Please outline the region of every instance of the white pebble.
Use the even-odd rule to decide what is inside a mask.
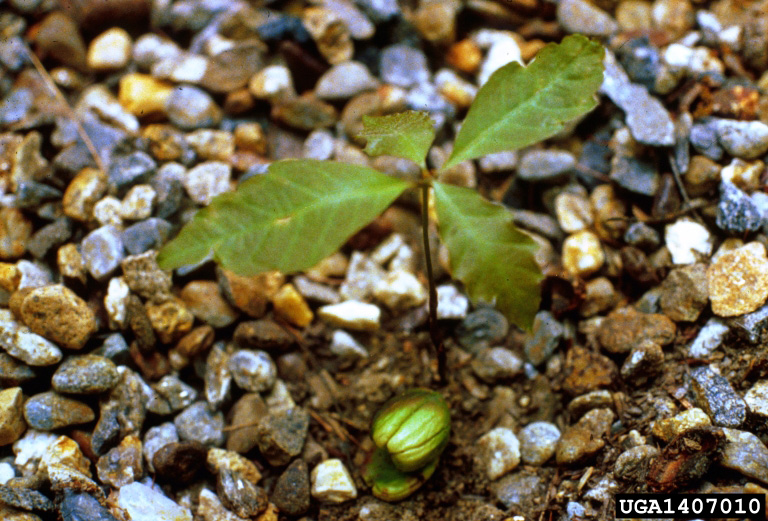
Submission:
[[[481,455],[480,460],[481,465],[485,468],[487,475],[490,480],[495,480],[517,467],[520,462],[520,442],[511,429],[504,427],[498,427],[493,429],[481,437],[478,441],[478,447]]]
[[[674,264],[690,264],[697,261],[697,253],[707,256],[712,252],[713,244],[713,240],[708,230],[703,226],[689,219],[683,218],[672,224],[667,226],[665,230],[665,243],[671,255]]]
[[[367,358],[368,354],[364,347],[348,333],[342,330],[336,330],[333,334],[330,349],[333,354],[343,358]]]
[[[375,305],[353,300],[349,300],[342,303],[324,306],[318,309],[318,316],[331,325],[337,327],[354,330],[373,331],[378,329],[380,324],[381,310]]]
[[[315,466],[311,473],[311,495],[318,500],[322,502],[335,503],[340,503],[357,497],[357,491],[353,479],[341,460],[337,459],[329,459]]]

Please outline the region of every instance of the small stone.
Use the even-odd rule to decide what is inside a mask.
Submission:
[[[225,438],[223,430],[224,422],[223,416],[221,412],[213,413],[206,402],[196,402],[188,407],[173,419],[181,440],[188,441],[197,441],[204,445],[218,446],[223,445]]]
[[[662,283],[661,288],[660,306],[664,314],[675,321],[695,321],[706,306],[709,299],[707,280],[707,267],[703,264],[693,264],[673,269]]]
[[[221,341],[214,344],[211,348],[206,359],[206,364],[204,377],[205,387],[205,397],[209,404],[215,406],[219,406],[228,396],[231,388],[232,376],[228,366],[229,354],[224,350],[225,346]]]
[[[728,381],[722,376],[714,371],[708,366],[702,366],[691,369],[692,387],[696,397],[697,404],[708,414],[714,425],[735,428],[741,426],[746,417],[746,405],[742,399],[733,389]]]
[[[423,52],[407,45],[401,44],[396,44],[383,49],[380,60],[380,76],[386,83],[401,87],[411,87],[429,80],[430,74],[426,57]]]
[[[119,27],[114,27],[102,33],[93,40],[88,48],[86,59],[88,65],[92,70],[99,71],[107,71],[124,68],[127,65],[131,57],[131,51],[132,41],[130,35],[123,29]]]
[[[485,469],[486,474],[490,480],[495,480],[517,467],[520,462],[519,440],[511,429],[504,427],[498,427],[493,429],[481,437],[477,442],[478,450],[478,462],[481,467]]]
[[[60,361],[63,355],[60,349],[53,343],[41,336],[32,332],[26,327],[13,320],[10,311],[6,310],[6,314],[0,315],[0,344],[9,355],[31,366],[45,366],[52,365]]]
[[[216,486],[219,497],[226,506],[237,515],[243,518],[251,518],[258,515],[266,510],[269,502],[267,494],[265,490],[250,479],[245,475],[227,468],[223,468],[218,471]]]
[[[199,88],[188,85],[181,85],[174,88],[168,97],[164,107],[170,121],[182,129],[192,130],[196,128],[213,127],[220,122],[222,115],[221,110],[207,92]]]
[[[79,394],[95,394],[110,390],[117,385],[119,378],[115,364],[107,358],[92,354],[69,357],[58,367],[52,378],[52,386],[57,392]]]
[[[609,36],[618,30],[618,25],[614,19],[607,13],[601,9],[583,0],[566,0],[559,3],[557,7],[557,19],[567,32],[585,34],[591,36]]]
[[[585,293],[584,300],[579,308],[579,312],[582,317],[588,318],[611,309],[615,304],[617,295],[613,285],[607,277],[598,277],[587,281],[585,288]]]
[[[377,306],[354,300],[348,300],[339,304],[327,305],[318,309],[318,316],[323,320],[333,327],[355,330],[366,331],[374,331],[378,329],[380,325],[381,310]]]
[[[101,282],[117,268],[124,257],[124,248],[120,230],[114,226],[110,225],[106,225],[96,229],[84,238],[81,244],[81,250],[86,267],[93,277]]]
[[[768,259],[763,244],[756,242],[752,242],[737,249],[723,253],[710,265],[707,271],[707,277],[709,288],[709,295],[713,312],[719,316],[736,316],[754,311],[760,307],[768,297]]]
[[[568,465],[577,463],[585,460],[591,457],[601,450],[606,444],[601,437],[587,428],[576,425],[568,428],[564,431],[558,442],[556,450],[556,460],[559,465]]]
[[[533,465],[541,465],[551,458],[555,453],[558,441],[561,435],[560,431],[554,424],[544,421],[539,421],[528,424],[518,433],[517,437],[520,442],[520,453],[522,461],[526,464]]]
[[[225,327],[233,323],[238,318],[238,312],[229,305],[220,292],[218,284],[213,281],[198,280],[187,283],[182,290],[180,296],[188,311],[194,315],[199,319],[215,328]]]
[[[373,289],[373,293],[374,297],[395,312],[400,311],[421,305],[426,302],[427,296],[427,291],[413,274],[405,271],[391,271],[376,283]]]
[[[192,200],[201,205],[208,205],[215,196],[230,190],[231,167],[227,164],[216,161],[209,161],[198,165],[189,171],[184,177],[182,181],[185,189]]]
[[[95,497],[86,493],[70,493],[65,493],[64,497],[59,506],[61,514],[64,519],[97,521],[118,521],[107,508],[101,505]]]
[[[622,30],[627,31],[651,29],[651,4],[645,0],[624,0],[617,5],[615,16],[618,24]]]
[[[285,280],[284,275],[276,271],[268,272],[249,277],[241,276],[225,270],[219,269],[216,274],[223,293],[228,300],[236,307],[250,316],[256,318],[262,317],[265,313],[269,302],[283,285]]]
[[[598,340],[605,350],[611,353],[627,353],[647,340],[662,346],[668,344],[675,338],[676,326],[668,317],[660,314],[651,314],[641,313],[630,307],[624,307],[614,311],[605,318],[598,328],[597,335]]]
[[[36,377],[35,371],[27,365],[17,360],[4,352],[0,352],[0,386],[6,389],[20,385]]]
[[[688,348],[688,353],[690,357],[697,358],[708,358],[714,350],[721,345],[730,328],[717,318],[712,316],[699,331],[695,339]]]
[[[188,484],[193,481],[204,467],[208,449],[198,441],[174,442],[166,444],[155,451],[152,460],[152,464],[159,478],[174,483]]]
[[[521,48],[512,33],[505,31],[482,29],[476,33],[474,41],[482,47],[488,47],[485,58],[483,59],[477,79],[479,85],[484,85],[495,71],[513,61],[522,64]]]
[[[32,289],[23,299],[19,310],[22,321],[34,332],[66,348],[73,349],[81,349],[98,329],[95,316],[86,303],[70,289],[62,285],[50,285]]]
[[[359,252],[354,252],[350,260],[346,273],[346,277],[340,288],[339,292],[342,298],[346,300],[363,300],[372,296],[374,290],[380,282],[386,276],[386,272],[375,262],[366,255]]]
[[[671,255],[674,264],[690,264],[696,262],[701,255],[709,256],[712,251],[713,243],[713,238],[707,229],[700,224],[686,218],[682,218],[672,224],[667,226],[665,230],[665,243]]]
[[[742,234],[755,231],[761,228],[763,224],[762,213],[751,198],[730,182],[723,182],[721,185],[721,195],[717,210],[716,222],[718,227],[727,232]]]
[[[751,412],[752,412],[761,416],[768,416],[768,380],[759,380],[744,394],[744,400]]]
[[[226,449],[242,454],[246,453],[257,445],[257,431],[256,427],[263,417],[267,416],[267,408],[259,393],[245,393],[240,399],[236,401],[229,413],[232,426],[241,426],[240,428],[229,431],[226,444]]]
[[[102,226],[111,225],[119,228],[122,227],[122,219],[120,216],[122,205],[121,201],[115,197],[111,196],[105,196],[94,205],[93,216],[96,221]]]
[[[273,105],[271,113],[272,118],[296,129],[309,131],[330,127],[338,122],[338,115],[334,106],[316,98],[310,91],[300,96],[281,100]]]
[[[647,252],[654,251],[659,247],[661,242],[659,234],[655,229],[641,222],[637,222],[630,225],[627,229],[624,235],[624,241],[628,244]]]
[[[338,100],[349,99],[362,92],[377,88],[379,84],[377,80],[362,63],[355,61],[348,61],[333,66],[320,77],[315,87],[315,95],[319,98],[325,100]]]
[[[276,483],[273,491],[271,497],[272,502],[278,507],[280,511],[290,516],[298,516],[303,514],[309,509],[310,503],[310,485],[309,474],[306,462],[302,458],[297,458],[281,474]]]
[[[621,368],[620,373],[624,380],[636,386],[644,385],[650,378],[654,377],[661,371],[664,360],[664,355],[660,345],[650,340],[646,340],[633,347]]]
[[[146,219],[151,216],[154,202],[156,198],[156,192],[150,185],[142,184],[132,186],[121,203],[120,215],[123,219],[136,220]]]
[[[272,301],[275,313],[297,327],[306,327],[312,322],[314,315],[307,303],[301,295],[292,284],[286,284],[272,297]]]
[[[95,417],[93,410],[88,406],[81,402],[61,396],[54,392],[49,391],[32,396],[24,403],[24,417],[28,425],[32,428],[45,431],[92,421]]]
[[[340,503],[357,498],[357,492],[354,481],[341,460],[337,459],[329,459],[315,466],[311,473],[311,496],[320,501],[326,503]]]
[[[612,159],[610,176],[612,180],[622,187],[632,192],[651,197],[658,192],[661,181],[655,165],[650,162],[632,157],[617,156]]]
[[[96,466],[98,475],[101,482],[109,485],[115,488],[119,488],[138,480],[143,476],[144,472],[142,458],[142,445],[140,439],[135,436],[131,435],[123,438],[118,446],[110,450],[104,455],[99,458]]]
[[[65,217],[56,219],[53,223],[48,224],[37,230],[27,243],[27,250],[37,259],[42,259],[47,255],[49,251],[63,243],[71,237],[72,232],[71,221]]]
[[[277,100],[295,96],[292,77],[289,69],[283,65],[269,65],[258,72],[250,79],[248,87],[249,91],[255,98],[260,99]]]
[[[0,259],[7,260],[15,259],[23,255],[26,250],[28,241],[32,232],[32,224],[26,218],[21,211],[15,208],[0,208]]]
[[[491,308],[483,308],[478,309],[467,316],[458,327],[456,331],[457,340],[463,348],[472,353],[478,352],[483,349],[502,342],[509,330],[509,324],[503,314]]]
[[[450,319],[457,320],[466,318],[469,308],[469,299],[455,288],[452,284],[437,286],[437,318],[441,320],[446,319]]]
[[[165,107],[174,90],[173,85],[149,75],[135,72],[121,76],[118,91],[118,102],[130,113],[140,117],[160,113],[165,113]]]
[[[567,352],[564,372],[567,376],[563,383],[563,389],[571,395],[575,396],[613,385],[617,370],[613,361],[606,357],[575,345]]]
[[[296,289],[305,299],[323,304],[335,304],[340,302],[341,298],[336,290],[326,285],[313,281],[307,277],[302,275],[298,275],[293,278],[293,283]]]
[[[168,344],[177,340],[192,329],[194,321],[194,316],[187,308],[183,301],[177,298],[169,298],[156,304],[148,302],[145,305],[146,313],[151,323],[153,329],[158,336],[161,342]]]
[[[583,230],[591,226],[593,220],[590,203],[585,196],[564,192],[555,197],[555,211],[560,227],[567,233],[571,233]]]
[[[19,439],[26,429],[26,424],[22,415],[23,396],[21,388],[17,387],[13,387],[0,391],[0,446],[8,445],[15,442]]]
[[[97,201],[101,199],[106,192],[108,185],[106,175],[100,170],[88,167],[80,171],[69,184],[64,193],[62,201],[64,214],[74,219],[81,221],[87,221],[92,218],[93,208]]]
[[[745,191],[750,192],[759,188],[760,181],[759,180],[765,165],[763,161],[757,160],[749,162],[734,158],[731,162],[720,170],[720,177],[723,182],[732,184],[738,188]]]
[[[232,355],[229,359],[228,367],[237,385],[241,388],[247,391],[257,392],[268,391],[274,386],[277,374],[276,366],[272,360],[266,352],[242,349]]]
[[[750,432],[728,428],[721,429],[726,437],[726,442],[719,460],[720,465],[737,471],[749,478],[758,480],[764,483],[768,482],[768,449],[756,435]]]
[[[651,427],[653,435],[667,443],[671,442],[675,438],[686,431],[702,427],[707,427],[711,425],[711,420],[703,410],[699,408],[692,408],[678,414],[673,417],[655,421]]]
[[[545,496],[547,488],[547,481],[536,473],[524,469],[504,477],[497,482],[492,484],[492,489],[495,499],[506,508],[518,511],[524,511],[528,512],[536,506],[535,498]]]
[[[521,373],[523,368],[523,361],[511,351],[503,347],[493,347],[484,349],[478,353],[472,363],[472,368],[474,372],[478,377],[487,382],[492,383],[502,379],[510,379]]]
[[[153,463],[154,456],[160,449],[169,444],[178,442],[179,440],[177,431],[175,426],[172,422],[167,422],[156,426],[150,427],[145,434],[143,442],[143,452],[148,472],[153,473],[156,471]]]
[[[764,154],[768,149],[768,125],[759,121],[742,121],[721,119],[716,122],[717,135],[720,143],[723,147],[730,155],[743,159],[754,159]]]
[[[658,456],[660,451],[656,447],[645,445],[630,448],[619,455],[614,465],[614,474],[624,480],[644,483],[652,460]]]
[[[368,353],[366,350],[353,336],[346,332],[341,330],[336,330],[333,333],[331,342],[329,348],[332,353],[337,356],[344,359],[351,359],[368,358]]]
[[[562,254],[563,267],[570,273],[577,276],[585,277],[599,270],[603,265],[605,261],[605,257],[599,237],[593,232],[588,230],[582,230],[567,237],[563,243]]]
[[[257,442],[260,452],[271,465],[276,466],[286,465],[294,457],[300,454],[305,442],[309,425],[309,414],[301,408],[295,408],[285,411],[273,412],[263,419],[256,428],[257,436]]]
[[[196,516],[204,521],[242,521],[246,519],[236,515],[231,511],[227,509],[217,495],[217,494],[211,491],[207,488],[202,488],[197,499],[197,507]]]
[[[558,150],[531,150],[523,156],[518,167],[518,175],[520,179],[531,182],[554,182],[560,180],[575,167],[576,161],[573,155],[569,152]]]
[[[535,315],[533,327],[532,335],[526,339],[524,346],[524,351],[527,359],[534,365],[538,366],[545,362],[556,350],[565,334],[565,329],[561,323],[557,321],[551,313],[547,311],[540,311]]]
[[[123,232],[122,237],[125,248],[131,255],[136,255],[144,253],[151,249],[155,250],[159,250],[167,240],[171,232],[172,226],[168,221],[160,218],[151,217],[151,218],[138,222],[126,228]]]
[[[192,515],[188,508],[180,506],[160,492],[158,488],[152,487],[135,482],[119,488],[117,505],[128,513],[132,521],[192,521]]]

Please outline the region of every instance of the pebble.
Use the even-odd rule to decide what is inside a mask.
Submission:
[[[272,303],[275,314],[283,318],[296,327],[306,327],[313,321],[314,315],[306,301],[303,297],[296,289],[294,285],[289,283],[282,286],[278,292],[272,298]]]
[[[27,243],[27,250],[37,259],[41,259],[46,256],[49,251],[63,243],[71,237],[72,231],[72,225],[70,220],[66,217],[61,217],[37,230]]]
[[[545,496],[547,488],[547,481],[536,473],[528,470],[522,470],[504,477],[497,482],[492,484],[491,489],[498,502],[502,504],[505,508],[523,511],[530,511],[535,506],[536,502],[535,498]]]
[[[184,442],[172,441],[156,449],[152,457],[152,464],[158,477],[173,483],[187,484],[193,482],[206,462],[207,448],[198,441],[188,441]]]
[[[611,179],[625,189],[635,193],[650,197],[658,192],[661,182],[656,166],[653,163],[632,157],[615,156],[611,163],[611,170],[610,175]]]
[[[226,298],[242,311],[251,317],[260,318],[266,313],[267,305],[283,285],[286,277],[278,272],[274,271],[248,277],[238,275],[220,268],[217,272],[218,281]]]
[[[624,380],[636,386],[644,385],[649,379],[654,377],[662,370],[664,359],[664,355],[660,345],[650,340],[646,340],[633,347],[629,355],[625,360],[620,370],[620,374]]]
[[[674,340],[676,329],[674,322],[664,315],[658,314],[648,314],[639,312],[631,307],[623,307],[612,312],[602,322],[598,328],[597,335],[598,340],[604,349],[611,353],[627,353],[647,340],[662,346],[667,344]]]
[[[714,425],[735,428],[741,426],[746,417],[746,405],[742,399],[734,390],[728,381],[722,376],[714,371],[708,366],[702,366],[691,369],[690,373],[692,380],[692,386],[696,399],[697,405],[703,409],[711,419]]]
[[[326,100],[343,100],[351,98],[360,93],[377,88],[379,84],[378,80],[370,73],[364,64],[356,61],[348,61],[333,66],[320,77],[315,87],[315,94],[319,99]]]
[[[220,328],[228,326],[236,320],[239,314],[225,299],[219,290],[219,286],[215,281],[201,280],[188,282],[181,291],[180,296],[187,310],[199,319],[215,328]]]
[[[613,384],[617,373],[615,364],[607,357],[578,346],[574,346],[567,352],[564,372],[567,376],[563,383],[563,390],[569,394],[575,396],[599,389]]]
[[[13,260],[23,255],[26,250],[28,241],[32,233],[32,224],[17,208],[0,208],[0,259],[5,260]]]
[[[350,334],[342,330],[336,330],[333,333],[329,349],[335,355],[343,359],[353,359],[368,358],[368,351]]]
[[[624,70],[611,52],[606,50],[604,79],[600,89],[607,96],[626,113],[626,123],[634,139],[641,143],[653,146],[671,146],[675,143],[674,124],[668,111],[658,99],[650,95],[645,87],[632,83]]]
[[[142,460],[142,445],[140,439],[132,434],[122,439],[119,445],[113,448],[98,459],[96,467],[99,478],[102,483],[107,484],[115,488],[119,488],[138,480],[143,476],[144,472]]]
[[[92,40],[87,50],[86,61],[89,68],[96,71],[109,71],[122,68],[126,66],[131,58],[132,50],[131,51],[132,41],[130,35],[123,29],[119,27],[114,27],[102,33]]]
[[[296,129],[309,131],[333,126],[338,120],[338,115],[335,107],[316,98],[310,91],[300,96],[288,98],[273,104],[271,114],[272,118]]]
[[[221,121],[222,112],[208,93],[201,89],[190,85],[179,85],[174,88],[165,103],[165,111],[171,123],[183,129],[192,130],[197,128],[214,127]]]
[[[466,318],[469,308],[469,299],[459,291],[456,287],[450,284],[446,284],[437,287],[437,318],[441,320],[448,319],[458,320]]]
[[[118,91],[118,100],[124,109],[134,115],[140,117],[165,113],[165,107],[174,90],[174,85],[149,75],[133,72],[120,77]]]
[[[197,400],[197,392],[195,388],[182,381],[177,375],[165,375],[156,383],[152,387],[158,394],[168,402],[172,411],[178,411],[187,407]]]
[[[711,317],[699,331],[696,337],[688,348],[688,356],[695,358],[707,358],[721,345],[730,329],[729,327],[716,317]]]
[[[119,216],[122,209],[122,204],[120,200],[112,196],[105,196],[94,205],[93,217],[101,226],[112,225],[119,228],[122,228],[122,218]]]
[[[557,4],[557,19],[561,26],[569,33],[581,33],[590,36],[609,36],[618,30],[618,24],[610,15],[598,7],[591,4],[583,0],[564,0]]]
[[[768,260],[764,246],[758,242],[751,242],[737,249],[725,252],[717,257],[707,270],[707,277],[709,289],[709,296],[713,311],[716,315],[725,317],[741,315],[752,312],[761,307],[768,297]]]
[[[686,431],[702,427],[707,427],[711,425],[711,421],[708,415],[700,408],[695,407],[677,414],[673,417],[655,421],[651,426],[651,432],[658,438],[667,443]]]
[[[147,470],[151,473],[155,473],[153,461],[155,455],[159,450],[165,446],[179,441],[178,434],[175,425],[170,422],[166,422],[149,428],[144,436],[143,445],[143,452]]]
[[[430,73],[426,57],[422,51],[404,44],[394,44],[383,49],[380,56],[380,75],[384,82],[396,86],[407,88],[429,81]]]
[[[617,295],[613,285],[607,277],[597,277],[586,282],[584,301],[583,301],[578,311],[582,317],[588,318],[611,309],[615,304]]]
[[[735,234],[742,234],[755,231],[759,229],[763,226],[763,218],[762,213],[752,199],[733,184],[729,182],[723,182],[721,185],[721,196],[717,207],[716,222],[718,227],[727,232]]]
[[[64,214],[73,219],[81,221],[87,221],[92,218],[93,208],[97,201],[101,199],[108,189],[107,176],[100,170],[88,167],[83,169],[74,177],[65,190],[62,200],[63,210]]]
[[[103,281],[115,271],[124,257],[124,246],[120,230],[112,225],[105,225],[89,233],[81,242],[81,251],[85,265],[90,274],[98,281]]]
[[[323,304],[335,304],[341,302],[341,297],[335,289],[320,283],[314,281],[303,275],[293,277],[293,284],[300,295],[309,301],[313,301]]]
[[[735,157],[743,159],[754,159],[764,154],[768,151],[768,125],[759,121],[742,121],[722,119],[716,121],[716,130],[719,142],[727,153]]]
[[[576,425],[568,428],[563,432],[558,442],[555,454],[558,465],[569,465],[577,463],[586,459],[594,455],[604,447],[605,443],[601,437],[586,427]]]
[[[477,77],[478,85],[484,85],[495,71],[513,61],[523,64],[520,47],[515,39],[515,35],[508,31],[498,31],[490,29],[481,29],[475,34],[474,41],[478,46],[488,48],[485,58],[482,61]]]
[[[63,355],[62,351],[53,343],[41,336],[32,332],[26,327],[13,320],[10,311],[0,314],[0,344],[9,355],[31,366],[48,366],[58,363]]]
[[[248,87],[249,91],[255,98],[275,101],[288,98],[295,96],[295,92],[290,70],[284,65],[269,65],[258,72],[250,79]]]
[[[182,180],[182,183],[187,193],[192,200],[198,204],[203,205],[208,205],[214,197],[230,190],[231,168],[228,164],[217,161],[209,161],[200,164],[189,170]]]
[[[731,183],[740,189],[749,192],[753,191],[759,188],[760,178],[765,166],[764,161],[758,160],[749,162],[743,161],[735,157],[731,162],[720,170],[720,177],[723,182]]]
[[[662,312],[676,322],[682,321],[695,322],[707,304],[709,299],[707,280],[707,265],[697,263],[673,269],[662,283],[661,288],[660,304]]]
[[[282,472],[276,483],[270,499],[278,508],[282,512],[290,516],[299,516],[305,513],[309,509],[310,503],[310,483],[308,467],[305,461],[301,458],[297,458]]]
[[[472,369],[478,377],[487,382],[492,383],[502,379],[510,379],[521,373],[523,369],[523,361],[515,354],[511,351],[503,347],[493,347],[484,349],[480,351],[472,362]]]
[[[311,496],[324,503],[342,503],[357,497],[357,490],[353,479],[349,472],[341,460],[335,458],[324,461],[316,466],[311,473]]]
[[[395,312],[401,311],[424,304],[427,299],[427,292],[415,275],[406,271],[391,271],[376,283],[373,289],[373,296],[385,305],[391,310]]]
[[[258,515],[267,509],[269,501],[266,491],[241,473],[225,468],[219,469],[217,477],[217,492],[222,501],[229,509],[242,518],[251,518]]]
[[[697,262],[699,255],[710,256],[713,246],[713,238],[707,229],[700,224],[686,218],[681,218],[674,223],[666,226],[665,231],[665,243],[672,258],[673,264],[689,264]]]
[[[237,385],[241,388],[247,391],[258,392],[268,391],[274,386],[277,375],[277,370],[275,364],[267,353],[263,351],[258,351],[242,349],[230,356],[228,364],[229,369]]]
[[[79,401],[67,398],[51,391],[31,396],[24,404],[24,417],[28,425],[34,429],[47,431],[78,424],[86,423],[95,419],[95,414],[89,406]]]
[[[572,233],[580,231],[590,227],[593,222],[592,212],[589,199],[581,195],[564,192],[557,195],[555,199],[555,213],[561,229],[567,233]]]
[[[744,400],[751,412],[752,412],[761,416],[768,416],[768,380],[759,380],[745,393]]]
[[[31,511],[54,512],[54,503],[40,492],[19,486],[0,485],[0,501],[7,506],[20,509],[27,511]]]
[[[175,417],[174,423],[178,432],[180,439],[184,441],[196,441],[204,445],[218,446],[223,445],[225,438],[223,430],[224,426],[224,418],[221,412],[212,412],[210,406],[205,402],[196,402],[188,407]]]
[[[75,493],[71,492],[65,494],[59,506],[62,518],[74,520],[103,521],[118,521],[107,508],[101,505],[95,497],[86,493]]]
[[[758,480],[764,483],[768,482],[768,449],[756,435],[750,432],[729,428],[722,429],[726,439],[722,453],[719,459],[720,465],[737,471],[749,478]]]
[[[456,329],[456,338],[460,345],[466,350],[471,353],[476,353],[495,344],[501,343],[506,336],[509,330],[509,324],[504,315],[494,309],[486,307],[482,307],[474,311],[467,316]]]
[[[544,421],[537,421],[527,425],[518,433],[517,437],[520,443],[520,455],[523,463],[530,465],[542,465],[555,454],[558,441],[561,435],[560,431],[554,424]]]
[[[22,435],[26,429],[26,424],[23,417],[22,411],[22,407],[24,399],[22,391],[20,387],[12,387],[0,391],[0,446],[8,445],[17,441]]]
[[[0,386],[7,389],[8,388],[20,385],[35,378],[36,374],[32,368],[3,352],[0,352]]]
[[[287,410],[271,412],[261,420],[256,429],[257,444],[262,455],[272,466],[282,466],[287,464],[302,451],[307,435],[309,424],[309,414],[301,408],[295,408]]]
[[[257,445],[257,432],[256,427],[263,417],[267,415],[267,408],[259,393],[245,393],[240,399],[235,402],[229,414],[230,421],[230,425],[235,425],[242,426],[241,428],[229,431],[227,438],[226,446],[227,450],[236,452],[242,454],[246,453],[252,449]]]
[[[380,325],[381,310],[377,306],[359,301],[355,300],[348,300],[341,303],[323,306],[318,309],[318,314],[319,318],[328,323],[330,326],[345,329],[360,331],[374,331],[379,329]]]
[[[224,343],[221,340],[212,346],[207,356],[204,376],[205,388],[205,398],[212,406],[217,407],[228,397],[231,388],[232,376],[228,366],[229,355],[224,350]]]
[[[477,461],[480,467],[484,469],[489,480],[495,480],[506,474],[518,466],[520,462],[520,442],[511,429],[504,427],[497,427],[486,433],[478,440],[477,445],[478,450]]]
[[[351,58],[354,52],[354,45],[351,39],[350,28],[347,24],[351,21],[349,16],[343,17],[337,9],[343,4],[326,0],[323,7],[309,7],[302,11],[302,21],[305,28],[312,36],[321,54],[329,63],[333,65],[347,61]],[[351,6],[347,11],[355,8]]]
[[[619,455],[614,464],[614,475],[624,480],[644,483],[652,460],[658,456],[660,452],[658,448],[647,445],[643,445],[635,447],[629,448]]]
[[[628,227],[624,235],[624,241],[628,244],[647,252],[656,250],[661,245],[661,239],[659,233],[653,228],[641,222],[635,222]]]
[[[98,329],[95,316],[84,300],[67,287],[59,284],[34,288],[24,296],[19,309],[21,319],[30,330],[48,339],[65,348],[74,349],[81,349]]]
[[[108,181],[119,189],[122,189],[130,185],[149,181],[150,177],[155,173],[157,166],[156,162],[145,152],[137,151],[125,156],[121,156],[113,160],[108,169]]]
[[[589,230],[583,230],[568,236],[563,243],[562,252],[562,263],[566,271],[575,276],[586,277],[594,273],[600,269],[605,262],[605,255],[599,237],[593,232]]]
[[[120,211],[120,215],[123,219],[134,220],[140,220],[145,219],[151,216],[154,202],[156,198],[156,192],[150,185],[142,184],[132,186],[122,201]]]
[[[540,311],[535,315],[532,334],[526,338],[524,345],[524,352],[529,362],[536,366],[540,365],[547,361],[554,352],[559,346],[566,333],[564,326],[558,321],[554,317],[549,311]]]
[[[553,183],[562,180],[576,165],[576,159],[570,152],[559,150],[549,149],[551,150],[533,150],[526,152],[521,159],[518,168],[518,177],[523,180],[530,182],[542,182]]]
[[[192,515],[188,508],[180,506],[160,492],[158,487],[147,486],[139,482],[135,482],[120,488],[118,492],[117,505],[129,514],[131,521],[192,521]]]
[[[68,357],[57,369],[52,378],[52,386],[56,392],[78,394],[94,394],[109,391],[117,385],[119,377],[115,365],[110,359],[93,354]]]

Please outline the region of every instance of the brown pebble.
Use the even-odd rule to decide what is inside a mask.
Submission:
[[[257,442],[257,426],[261,419],[267,415],[267,409],[266,405],[258,393],[246,393],[234,404],[230,412],[229,424],[232,429],[228,433],[226,444],[226,449],[243,454],[248,452],[256,446]]]
[[[617,372],[614,362],[607,357],[578,346],[574,346],[568,352],[566,356],[565,369],[566,377],[563,383],[563,389],[569,394],[574,396],[609,386],[614,382]]]
[[[187,283],[182,290],[180,296],[189,311],[199,319],[215,328],[226,327],[236,320],[238,312],[229,305],[222,295],[216,282],[204,280],[198,280]]]
[[[22,256],[26,250],[28,241],[32,233],[32,223],[25,217],[21,211],[15,208],[4,207],[0,209],[0,259],[7,260],[15,259]]]
[[[180,339],[176,345],[175,348],[180,354],[188,358],[191,358],[206,351],[212,345],[215,334],[214,329],[209,325],[203,325],[195,328]]]
[[[85,70],[86,56],[86,49],[84,41],[74,20],[61,10],[51,12],[39,25],[35,39],[37,47],[37,54],[42,59],[48,56],[64,64],[80,70]]]
[[[234,332],[234,340],[239,344],[245,347],[254,347],[267,350],[283,350],[289,347],[297,341],[289,332],[272,320],[268,318],[258,320],[252,321],[247,321],[239,323]]]
[[[62,285],[50,285],[32,289],[24,298],[19,308],[19,315],[24,323],[32,331],[56,343],[62,347],[73,349],[81,349],[98,328],[94,313],[83,300],[67,287]]]
[[[196,441],[176,442],[167,444],[158,450],[153,457],[152,462],[158,478],[172,483],[187,484],[194,480],[196,476],[205,463],[207,450],[204,445]]]
[[[242,276],[226,270],[217,269],[217,278],[223,294],[237,308],[253,318],[261,318],[266,312],[268,303],[284,283],[286,277],[278,271],[267,272],[253,276]]]
[[[598,340],[602,347],[611,353],[626,353],[647,339],[663,346],[671,342],[675,338],[676,328],[674,322],[664,315],[658,314],[644,314],[631,307],[625,307],[616,310],[609,314],[597,330]]]

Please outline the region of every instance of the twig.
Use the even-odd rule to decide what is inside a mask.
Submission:
[[[422,222],[423,242],[429,290],[429,325],[430,337],[437,354],[438,370],[438,381],[443,384],[447,382],[446,365],[446,356],[445,349],[437,323],[437,295],[433,272],[429,238],[429,222],[428,215],[429,193],[429,184],[425,183],[421,185],[422,197],[422,206],[421,210]]]
[[[85,144],[93,158],[97,166],[103,173],[107,172],[104,164],[100,157],[96,148],[84,129],[79,118],[69,104],[64,96],[53,81],[47,71],[38,58],[25,42],[24,47],[26,52],[35,68],[41,75],[45,84],[54,96],[59,101],[67,116],[74,122],[78,134]]]

